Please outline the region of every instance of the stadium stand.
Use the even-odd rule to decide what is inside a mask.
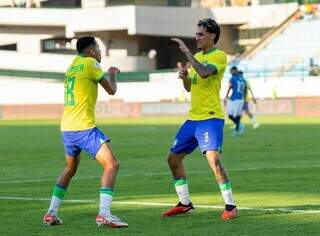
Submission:
[[[320,56],[320,48],[318,47],[320,39],[320,19],[315,18],[311,20],[309,17],[305,17],[297,20],[293,23],[281,34],[276,37],[262,50],[258,52],[249,60],[242,60],[239,65],[248,78],[264,78],[272,76],[275,77],[288,77],[297,76],[302,77],[310,75],[310,60],[313,60],[316,66]]]

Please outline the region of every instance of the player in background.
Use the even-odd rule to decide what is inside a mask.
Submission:
[[[219,39],[220,33],[220,27],[213,19],[207,18],[199,21],[197,25],[196,40],[197,46],[200,51],[193,56],[183,41],[177,38],[171,39],[179,44],[180,49],[186,56],[192,66],[189,70],[183,69],[179,71],[179,77],[182,81],[186,91],[191,92],[191,106],[189,112],[189,118],[180,128],[176,135],[174,142],[167,159],[174,181],[175,188],[179,198],[179,203],[171,209],[163,213],[164,218],[180,214],[184,214],[192,212],[194,208],[190,198],[186,173],[183,162],[186,155],[191,153],[199,146],[202,153],[205,155],[219,185],[225,204],[225,209],[221,216],[223,220],[228,220],[236,217],[238,213],[233,197],[230,180],[224,167],[220,159],[220,155],[222,148],[224,120],[224,115],[222,107],[220,103],[220,95],[221,81],[227,65],[227,58],[225,52],[218,49],[216,45]]]
[[[43,222],[46,225],[58,225],[62,224],[62,220],[58,217],[58,210],[72,178],[75,174],[81,159],[80,153],[83,150],[89,153],[104,169],[101,179],[100,198],[100,209],[95,221],[99,226],[122,227],[128,226],[128,224],[122,221],[117,217],[111,214],[110,210],[113,196],[113,190],[115,183],[116,177],[119,167],[119,163],[113,153],[109,143],[110,139],[95,126],[95,107],[98,91],[98,83],[102,86],[109,95],[114,95],[117,89],[116,74],[119,73],[119,69],[111,66],[108,70],[108,76],[103,72],[99,63],[101,62],[101,52],[95,38],[90,36],[79,38],[76,45],[78,54],[66,72],[65,83],[65,104],[63,116],[61,123],[61,134],[64,144],[66,165],[59,177],[54,188],[50,205],[47,213],[44,217]]]
[[[249,105],[250,98],[249,94],[249,90],[251,94],[251,98],[254,103],[257,104],[257,102],[254,96],[252,89],[248,80],[243,77],[243,72],[241,71],[239,71],[239,75],[243,78],[246,84],[245,89],[246,87],[245,91],[244,102],[243,110],[245,113],[249,118],[252,125],[252,128],[255,129],[259,127],[260,125],[257,121],[255,116],[254,116],[252,112],[250,112]]]
[[[246,84],[244,80],[240,75],[238,70],[236,66],[232,66],[234,67],[231,67],[230,72],[232,76],[230,80],[229,81],[229,85],[226,96],[224,102],[225,107],[227,104],[228,112],[228,117],[233,121],[235,125],[235,129],[233,131],[233,136],[237,136],[239,134],[243,133],[244,129],[244,125],[242,124],[241,123],[241,116],[243,111],[244,101],[244,97],[246,88]],[[228,101],[229,95],[229,94],[232,89],[232,93],[229,100]]]

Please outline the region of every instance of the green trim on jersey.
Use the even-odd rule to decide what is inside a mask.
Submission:
[[[100,82],[106,75],[106,73],[103,73],[101,77],[97,79],[97,82]]]
[[[201,53],[205,55],[215,51],[219,49],[217,48],[213,48],[211,49],[206,52],[201,51],[203,52]]]

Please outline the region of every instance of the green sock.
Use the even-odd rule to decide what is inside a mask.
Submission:
[[[58,185],[55,185],[53,192],[53,193],[50,205],[48,212],[48,214],[52,215],[56,215],[59,208],[66,192],[68,190],[62,186]]]
[[[179,198],[179,200],[183,205],[187,205],[190,204],[190,198],[189,193],[187,180],[185,178],[181,178],[179,179],[175,179],[175,188]]]
[[[53,192],[53,196],[54,196],[60,199],[61,200],[63,200],[65,194],[67,190],[68,189],[61,187],[63,186],[57,185],[55,185]]]

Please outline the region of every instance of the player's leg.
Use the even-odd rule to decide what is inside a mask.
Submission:
[[[168,156],[167,160],[173,177],[175,188],[176,191],[179,198],[179,202],[183,205],[189,205],[191,201],[190,200],[188,185],[185,171],[183,161],[186,154],[187,153],[176,154],[171,152]]]
[[[228,116],[231,121],[235,124],[236,127],[237,125],[237,123],[234,112],[235,107],[234,103],[235,104],[233,100],[229,100],[228,103],[227,109],[228,113]]]
[[[235,204],[233,200],[230,182],[226,171],[223,165],[220,160],[220,153],[222,148],[223,138],[223,134],[224,120],[218,119],[212,119],[200,122],[196,131],[196,137],[198,141],[200,149],[204,154],[205,152],[209,165],[213,172],[220,187],[223,198],[225,202],[225,210],[222,217],[226,220],[226,214],[233,214],[235,218],[237,212]]]
[[[244,102],[243,100],[235,100],[233,106],[233,115],[235,118],[236,123],[236,127],[233,133],[233,135],[235,135],[240,134],[244,132],[244,126],[241,122],[242,114],[243,110]]]
[[[226,220],[234,218],[237,216],[237,210],[236,205],[234,201],[232,192],[231,183],[228,177],[228,175],[220,159],[220,155],[219,151],[208,151],[207,150],[206,155],[209,165],[211,168],[219,185],[221,193],[225,203],[225,209],[221,217],[222,217],[223,220]]]
[[[110,209],[111,207],[114,187],[117,173],[119,169],[119,163],[118,161],[112,152],[110,145],[107,143],[103,143],[101,147],[96,156],[96,159],[103,168],[103,173],[101,179],[100,198],[100,202],[99,215],[106,217],[111,215]]]
[[[64,169],[58,178],[57,182],[54,188],[53,193],[48,211],[46,215],[44,217],[43,221],[45,225],[57,225],[62,224],[62,220],[59,218],[58,214],[58,210],[62,202],[68,186],[72,178],[75,174],[79,165],[80,161],[80,154],[75,157],[67,155],[66,156],[66,165]]]
[[[83,149],[91,154],[103,168],[103,173],[101,178],[100,197],[100,203],[99,212],[96,218],[96,222],[98,226],[121,227],[125,227],[129,225],[122,221],[117,217],[111,214],[110,208],[112,203],[113,195],[113,191],[116,179],[116,176],[119,169],[119,162],[116,158],[112,151],[111,147],[109,143],[109,137],[103,134],[98,128],[94,128],[88,135],[87,140],[84,145]]]
[[[119,169],[119,163],[112,151],[109,143],[103,143],[100,149],[96,155],[96,159],[100,164],[103,168],[103,173],[101,179],[100,198],[100,202],[99,213],[96,218],[96,222],[98,226],[107,226],[116,228],[121,227],[125,227],[129,226],[119,218],[111,214],[111,207],[113,196],[113,191],[116,179],[116,176]]]
[[[173,177],[174,182],[174,186],[179,199],[179,200],[178,204],[174,207],[166,211],[161,215],[164,217],[168,217],[177,215],[181,214],[185,214],[193,212],[194,208],[191,202],[189,192],[188,184],[185,171],[183,162],[184,158],[186,155],[186,153],[176,154],[172,152],[170,152],[167,158],[168,163]]]
[[[228,110],[228,114],[230,119],[235,123],[235,127],[232,134],[235,136],[243,132],[243,130],[244,126],[241,123],[241,116],[243,108],[243,100],[231,100],[229,101]]]
[[[245,108],[244,110],[246,114],[249,118],[252,125],[252,127],[253,129],[258,128],[260,124],[257,122],[256,118],[250,110],[248,102],[245,102]]]
[[[176,206],[165,212],[163,214],[164,217],[172,216],[180,214],[184,214],[192,212],[194,209],[192,204],[190,198],[187,179],[183,161],[186,154],[191,153],[198,145],[196,140],[194,137],[195,126],[196,122],[192,121],[186,121],[180,129],[177,134],[173,145],[167,158],[168,164],[172,174],[174,182],[175,189],[179,198],[179,202]]]

